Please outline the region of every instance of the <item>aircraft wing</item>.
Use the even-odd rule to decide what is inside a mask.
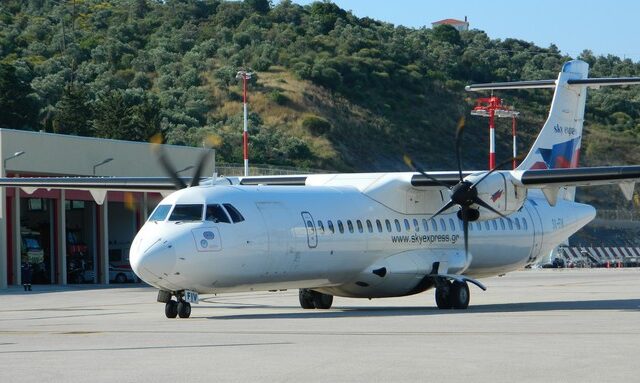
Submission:
[[[516,177],[524,186],[537,188],[552,187],[579,186],[586,186],[610,184],[617,184],[625,182],[635,182],[640,179],[640,166],[634,165],[632,166],[618,166],[596,167],[548,169],[527,170],[519,172],[515,172]]]
[[[578,186],[590,186],[612,184],[618,184],[620,188],[627,200],[632,200],[634,191],[635,184],[640,178],[640,166],[636,165],[630,166],[617,166],[549,169],[541,169],[521,171],[514,171],[513,174],[523,187],[530,188],[541,189],[550,205],[555,205],[560,188]]]

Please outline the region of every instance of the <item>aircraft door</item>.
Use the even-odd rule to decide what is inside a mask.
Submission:
[[[306,227],[308,248],[316,248],[318,242],[317,233],[313,218],[309,212],[302,212],[301,214]]]
[[[535,205],[524,204],[525,209],[529,216],[530,216],[532,225],[533,243],[532,249],[527,263],[531,264],[537,261],[542,255],[540,252],[542,244],[543,236],[542,225],[542,221],[538,211]]]

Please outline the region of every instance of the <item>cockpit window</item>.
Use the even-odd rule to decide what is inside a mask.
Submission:
[[[206,212],[206,217],[205,215],[207,221],[212,221],[216,223],[230,223],[229,217],[221,205],[217,204],[211,204],[207,205]]]
[[[149,218],[149,221],[164,221],[166,218],[168,214],[171,209],[171,205],[158,205],[152,214]]]
[[[241,222],[245,220],[241,213],[232,205],[227,203],[226,203],[222,205],[226,208],[229,215],[234,223],[236,223]]]
[[[201,221],[202,219],[203,205],[197,204],[183,204],[181,205],[176,205],[171,214],[168,221]]]

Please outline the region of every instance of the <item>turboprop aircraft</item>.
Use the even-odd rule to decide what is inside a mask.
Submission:
[[[398,297],[435,289],[435,301],[439,309],[467,309],[470,299],[468,282],[486,290],[478,279],[507,273],[535,262],[595,217],[594,207],[574,201],[574,187],[617,183],[630,200],[636,180],[640,177],[640,166],[621,166],[577,168],[587,87],[638,84],[640,78],[588,79],[588,64],[578,60],[565,63],[556,80],[471,85],[468,90],[540,88],[555,88],[549,116],[527,156],[515,170],[463,171],[460,164],[461,125],[456,134],[457,171],[427,172],[408,160],[418,172],[301,175],[297,176],[200,179],[200,174],[206,157],[201,158],[189,186],[177,173],[161,150],[159,159],[170,175],[168,179],[126,178],[0,178],[0,186],[126,190],[159,190],[169,188],[172,181],[179,189],[161,201],[134,239],[129,255],[133,270],[145,282],[159,289],[157,301],[165,303],[165,316],[187,318],[199,294],[270,290],[299,289],[299,303],[303,309],[330,309],[334,296],[365,298]]]

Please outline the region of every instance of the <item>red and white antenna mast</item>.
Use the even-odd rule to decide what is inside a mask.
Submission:
[[[243,118],[243,146],[244,168],[244,176],[249,176],[248,149],[248,130],[247,99],[247,80],[249,80],[253,74],[252,72],[248,72],[244,70],[237,71],[236,79],[243,79],[243,109],[244,113]]]
[[[494,96],[486,98],[478,98],[476,101],[476,105],[471,112],[471,115],[486,117],[489,117],[489,133],[490,137],[489,164],[489,169],[493,169],[496,165],[495,156],[495,117],[502,118],[512,117],[513,153],[513,168],[517,168],[517,162],[515,158],[517,155],[516,128],[516,119],[520,112],[508,108],[502,104],[502,99]]]

